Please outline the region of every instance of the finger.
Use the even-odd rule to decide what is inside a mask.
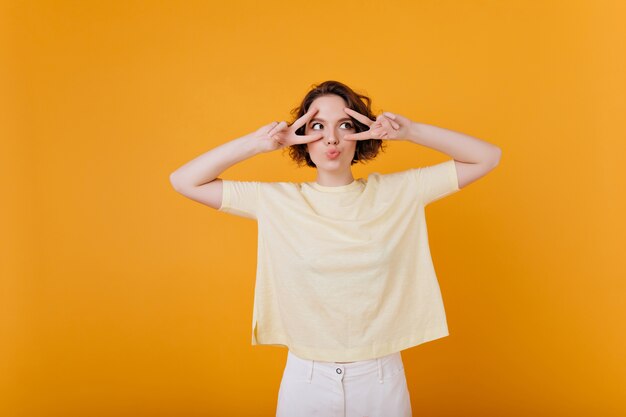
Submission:
[[[293,139],[292,139],[288,142],[292,145],[299,144],[303,144],[315,141],[320,139],[324,137],[322,133],[315,133],[317,134],[303,135],[293,135]]]
[[[271,137],[279,130],[278,128],[280,124],[281,123],[276,123],[269,131],[267,134]]]
[[[389,119],[385,118],[383,118],[382,121],[382,125],[388,129],[390,130],[394,130],[391,124]]]
[[[389,127],[391,130],[393,125],[393,129],[398,130],[400,126],[394,121],[389,119],[383,114],[382,114],[377,117],[377,123]]]
[[[363,140],[372,139],[372,132],[370,131],[365,131],[360,133],[350,134],[344,135],[343,138],[347,140]]]
[[[273,128],[277,126],[279,122],[275,121],[274,121],[269,124],[265,125],[261,130],[265,131],[268,135],[272,130]]]
[[[377,115],[376,123],[380,126],[384,126],[382,125],[389,126],[388,124],[384,124],[384,122],[388,122],[390,121],[387,117],[382,114],[378,116]]]
[[[316,107],[310,107],[308,111],[302,116],[295,121],[292,125],[293,131],[297,130],[304,125],[318,112],[318,108]]]
[[[281,130],[287,127],[287,123],[284,121],[282,121],[272,128],[268,134],[268,136],[272,137],[275,134]]]
[[[379,139],[386,131],[382,128],[378,129],[377,129],[370,132],[372,138],[374,138]]]
[[[400,125],[396,122],[395,123],[396,115],[390,112],[383,112],[382,114],[387,117],[391,119],[390,122],[393,127],[397,130],[400,129]]]
[[[344,107],[344,111],[357,120],[366,125],[369,126],[374,122],[366,116],[359,113],[351,109],[346,107],[345,109]]]

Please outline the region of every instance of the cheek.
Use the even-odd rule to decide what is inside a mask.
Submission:
[[[314,144],[310,143],[308,144],[307,145],[307,152],[311,155],[316,153],[316,146]]]
[[[323,148],[323,144],[321,140],[317,140],[317,141],[307,143],[307,148],[309,151],[310,152],[316,152],[317,149]]]

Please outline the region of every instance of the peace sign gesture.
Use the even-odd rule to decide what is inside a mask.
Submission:
[[[366,116],[346,107],[344,111],[351,116],[360,122],[368,126],[369,130],[358,133],[344,135],[344,139],[351,140],[384,139],[394,140],[395,139],[407,139],[408,137],[411,120],[403,116],[389,112],[385,112],[377,117],[374,122]]]
[[[262,152],[267,152],[298,144],[304,144],[318,140],[323,137],[323,133],[318,133],[307,135],[296,135],[296,131],[303,126],[318,112],[318,108],[310,108],[309,111],[299,118],[290,126],[284,121],[279,122],[274,122],[261,128],[254,133],[260,140]]]

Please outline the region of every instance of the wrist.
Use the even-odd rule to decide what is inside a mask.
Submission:
[[[409,131],[407,140],[419,144],[420,136],[421,124],[417,122],[411,122],[410,126],[409,127]]]
[[[253,134],[249,134],[244,136],[240,138],[241,144],[247,157],[250,157],[266,152],[262,147],[262,142],[257,136]]]

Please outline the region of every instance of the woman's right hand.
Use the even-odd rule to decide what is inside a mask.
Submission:
[[[318,133],[307,135],[296,135],[296,131],[305,124],[317,113],[318,109],[311,106],[308,112],[298,119],[290,126],[284,121],[271,123],[262,127],[252,134],[258,140],[261,152],[268,152],[284,148],[283,147],[312,142],[323,138],[323,133]]]

